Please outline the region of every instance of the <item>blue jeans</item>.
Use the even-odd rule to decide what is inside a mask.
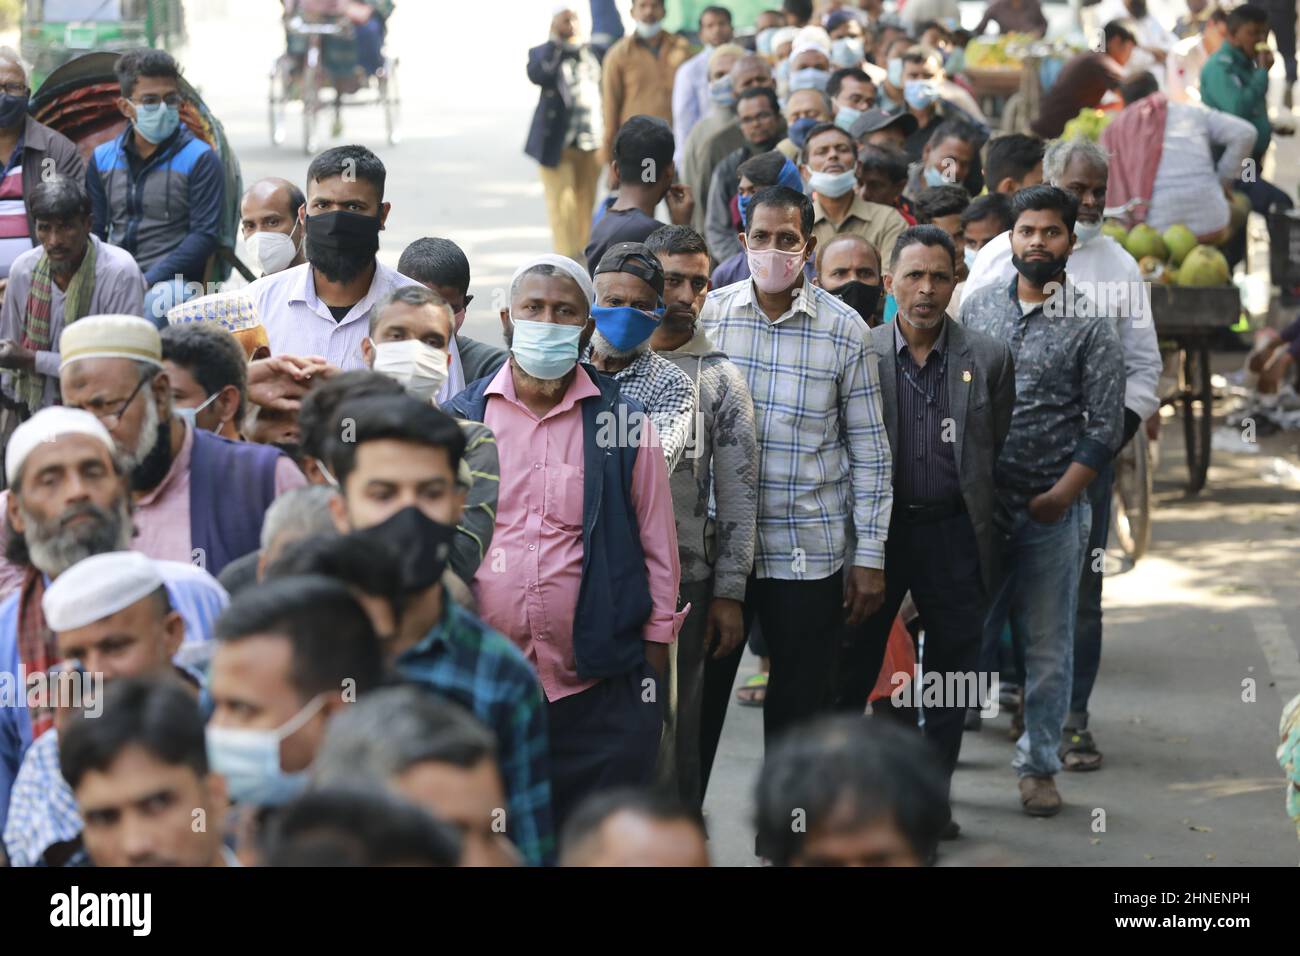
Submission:
[[[162,329],[168,326],[167,313],[170,309],[200,294],[202,286],[198,283],[187,283],[179,278],[156,283],[146,291],[144,299],[144,317]]]
[[[1004,577],[993,598],[985,624],[984,641],[986,652],[996,644],[1008,619],[1025,644],[1025,731],[1017,742],[1012,765],[1019,776],[1053,776],[1061,769],[1058,750],[1068,708],[1073,667],[1074,633],[1081,568],[1090,525],[1090,508],[1083,494],[1056,523],[1044,524],[1034,521],[1024,508],[1014,515],[1012,529],[1004,545]]]
[[[1067,726],[1079,730],[1087,727],[1089,699],[1099,671],[1102,637],[1102,596],[1103,574],[1097,555],[1099,550],[1104,552],[1108,535],[1114,476],[1114,464],[1107,464],[1085,491],[1091,510],[1091,526],[1079,584],[1074,651],[1073,685]]]

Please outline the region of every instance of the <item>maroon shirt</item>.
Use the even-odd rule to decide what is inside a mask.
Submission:
[[[1045,139],[1054,139],[1061,135],[1067,122],[1076,117],[1081,109],[1098,107],[1106,92],[1119,86],[1123,75],[1122,68],[1106,54],[1091,52],[1078,55],[1065,64],[1053,85],[1040,102],[1039,116],[1031,123],[1031,132]]]

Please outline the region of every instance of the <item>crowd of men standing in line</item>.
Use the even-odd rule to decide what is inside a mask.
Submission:
[[[96,151],[90,175],[52,175],[23,193],[35,239],[25,300],[5,296],[4,392],[21,420],[6,441],[0,671],[84,695],[34,694],[0,710],[0,821],[7,860],[17,865],[436,864],[708,865],[702,807],[746,639],[760,641],[770,671],[763,698],[766,757],[756,788],[757,855],[780,865],[927,863],[958,830],[948,795],[972,699],[912,706],[872,693],[907,594],[923,627],[925,672],[1021,674],[1015,767],[1022,809],[1039,817],[1059,812],[1058,771],[1099,766],[1086,715],[1100,649],[1100,571],[1083,557],[1101,534],[1112,458],[1154,409],[1158,354],[1142,301],[1099,312],[1075,272],[1081,253],[1113,265],[1114,252],[1096,232],[1106,194],[1107,153],[1089,144],[1012,139],[979,162],[980,120],[949,99],[933,52],[908,44],[879,84],[860,69],[825,77],[832,49],[816,33],[792,36],[784,106],[765,60],[725,49],[730,19],[709,8],[717,43],[700,76],[732,85],[738,144],[717,156],[702,226],[674,159],[710,149],[651,111],[620,115],[568,103],[560,166],[606,142],[613,193],[590,231],[577,178],[547,185],[558,249],[518,265],[500,315],[505,349],[460,332],[472,296],[469,258],[448,238],[417,239],[391,269],[375,256],[391,207],[382,160],[364,146],[337,146],[312,159],[303,190],[281,178],[257,182],[240,198],[243,236],[262,277],[246,287],[185,301],[180,261],[206,255],[195,223],[169,239],[128,197],[150,189],[202,195],[207,156],[175,121],[180,70],[166,53],[129,54],[118,63],[127,131]],[[588,52],[565,50],[567,15],[556,16],[553,42],[530,53],[530,76],[570,91],[594,79]],[[606,92],[613,64],[664,51],[659,0],[635,0],[638,35],[605,55]],[[629,99],[661,95],[630,78]],[[998,660],[1007,622],[1017,649]]]

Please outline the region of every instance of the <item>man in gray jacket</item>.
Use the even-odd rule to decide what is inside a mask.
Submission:
[[[910,589],[926,634],[924,653],[925,686],[933,681],[942,691],[937,695],[916,684],[916,674],[890,675],[894,694],[874,706],[915,726],[921,700],[925,701],[924,735],[934,745],[950,783],[960,748],[966,706],[979,706],[977,671],[987,602],[995,584],[994,463],[1009,430],[1015,398],[1013,360],[1007,344],[954,323],[945,313],[956,282],[957,254],[948,233],[929,225],[905,229],[894,246],[885,283],[899,305],[896,319],[868,333],[879,367],[884,418],[893,457],[894,504],[886,546],[884,604],[859,628],[849,632],[841,679],[840,705],[861,714],[879,673],[894,617]],[[955,837],[958,827],[950,820],[946,835]]]
[[[709,660],[726,658],[744,639],[742,612],[747,579],[752,569],[756,522],[758,459],[752,399],[743,375],[695,324],[707,293],[710,262],[704,238],[688,226],[665,226],[651,234],[645,245],[663,264],[665,316],[650,338],[651,347],[690,376],[696,390],[695,415],[685,451],[670,478],[677,527],[681,569],[679,603],[693,606],[670,653],[670,699],[660,751],[659,778],[674,789],[687,806],[700,809],[730,696],[730,680],[706,697]]]

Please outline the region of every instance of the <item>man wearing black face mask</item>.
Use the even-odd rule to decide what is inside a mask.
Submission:
[[[9,200],[14,209],[0,216],[0,220],[16,219],[19,228],[6,228],[0,241],[0,296],[4,291],[10,265],[17,256],[32,247],[36,232],[31,212],[23,205],[23,197],[29,196],[45,175],[56,173],[79,182],[85,179],[85,166],[77,147],[63,135],[36,121],[28,114],[29,88],[26,74],[17,53],[10,48],[0,48],[0,159],[4,164],[0,184],[0,198]]]
[[[547,864],[554,854],[545,712],[539,682],[525,657],[511,642],[451,600],[441,581],[465,499],[465,489],[457,480],[466,442],[455,420],[428,404],[404,396],[345,399],[337,410],[331,435],[343,435],[345,421],[351,422],[351,441],[331,441],[328,457],[341,494],[330,502],[337,528],[389,549],[396,562],[402,595],[400,620],[383,648],[387,662],[405,680],[422,683],[466,706],[496,733],[508,803],[505,815],[506,830],[530,864]]]
[[[1026,647],[1025,726],[1014,760],[1024,812],[1036,816],[1055,815],[1062,805],[1053,779],[1062,766],[1058,751],[1070,703],[1077,600],[1091,518],[1086,489],[1120,449],[1124,432],[1125,362],[1115,322],[1066,279],[1066,261],[1072,247],[1078,205],[1073,195],[1053,185],[1025,187],[1013,197],[1011,243],[1016,278],[980,289],[963,300],[961,317],[964,328],[993,335],[1011,346],[1015,362],[1016,396],[1010,432],[996,462],[997,524],[1003,538],[1004,577],[994,592],[985,624],[984,653],[989,664],[1008,616]]]
[[[818,248],[816,261],[817,273],[815,283],[851,306],[872,328],[879,324],[879,306],[882,299],[880,258],[874,246],[857,234],[847,233],[835,237],[827,244]]]
[[[420,284],[378,261],[376,254],[391,204],[383,200],[386,170],[379,158],[363,146],[351,145],[328,149],[313,160],[307,172],[306,202],[299,213],[304,232],[306,263],[261,278],[246,288],[266,331],[273,355],[322,356],[332,365],[345,370],[365,368],[361,344],[368,334],[371,310],[388,293],[399,287]],[[451,361],[458,362],[453,345]]]
[[[994,580],[995,535],[992,523],[995,460],[1010,425],[1014,396],[1014,369],[1006,344],[958,325],[945,314],[956,283],[958,256],[951,238],[939,227],[928,225],[905,229],[894,247],[886,285],[899,306],[895,321],[875,328],[869,336],[879,362],[884,419],[893,457],[894,504],[886,546],[886,600],[862,626],[846,633],[845,657],[840,669],[839,705],[861,715],[881,668],[893,621],[906,593],[910,591],[925,627],[924,670],[952,688],[977,669],[988,592]],[[934,705],[926,694],[924,735],[934,746],[948,781],[956,765],[963,729],[963,700],[941,699]],[[893,716],[915,727],[918,700],[894,699],[873,704],[874,713]],[[954,836],[958,827],[950,822],[947,833]]]
[[[697,394],[686,450],[670,477],[678,534],[682,603],[692,608],[669,655],[673,689],[660,750],[659,781],[675,783],[678,796],[688,806],[700,810],[729,701],[733,672],[709,664],[727,658],[744,640],[743,605],[747,579],[752,566],[756,525],[758,456],[752,400],[744,376],[696,324],[708,289],[709,257],[704,238],[687,226],[665,226],[651,235],[645,244],[663,267],[665,316],[650,337],[650,346],[691,378]],[[715,504],[715,519],[708,518],[711,497]]]

